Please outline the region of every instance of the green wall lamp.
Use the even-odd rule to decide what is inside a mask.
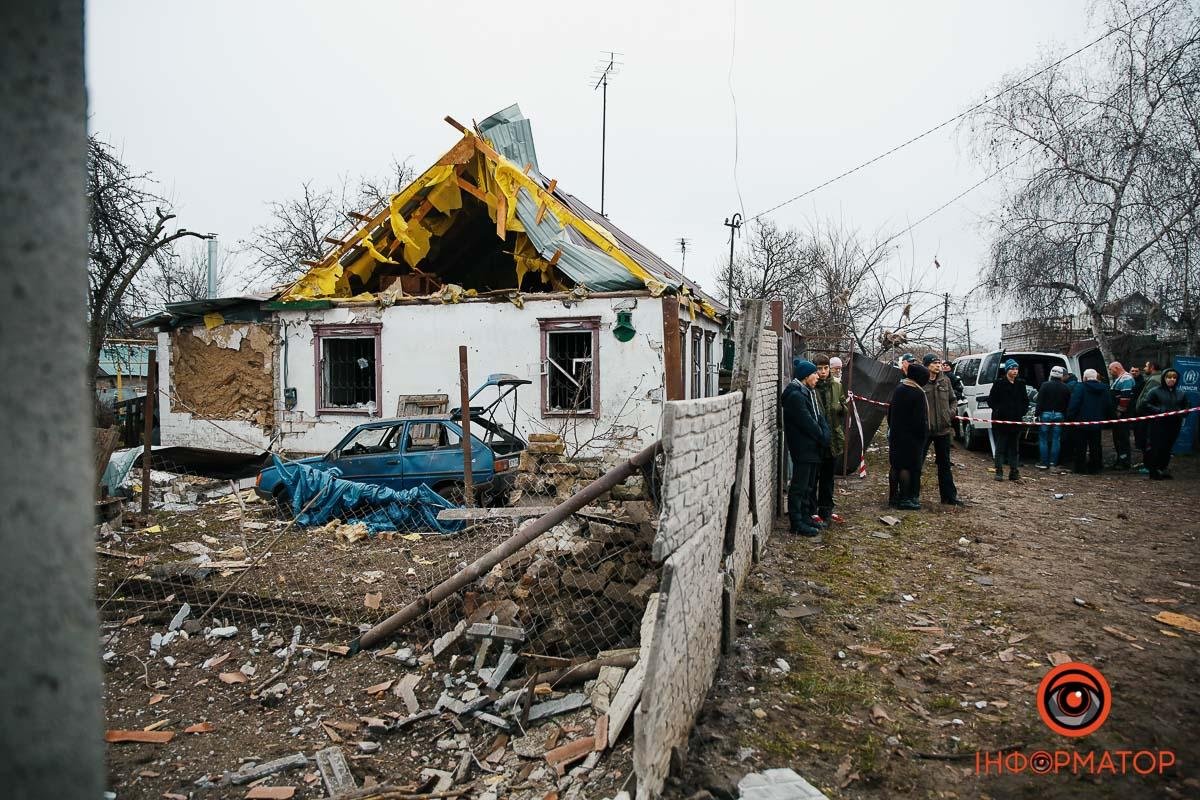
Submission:
[[[617,320],[616,324],[613,328],[613,334],[617,340],[624,343],[630,341],[636,333],[636,331],[631,322],[632,311],[626,310],[619,310],[617,313]]]

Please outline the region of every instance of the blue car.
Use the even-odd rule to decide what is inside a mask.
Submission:
[[[454,414],[450,417],[413,417],[374,421],[356,426],[326,455],[303,459],[298,462],[322,470],[337,468],[344,479],[402,490],[425,484],[456,505],[463,505],[465,476],[461,425]],[[505,504],[514,481],[519,454],[526,447],[525,442],[490,419],[471,419],[472,474],[477,502],[483,505]],[[257,478],[255,490],[259,496],[288,508],[290,501],[278,469],[273,466],[262,471]]]

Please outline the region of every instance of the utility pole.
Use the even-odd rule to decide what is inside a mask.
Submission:
[[[967,346],[968,353],[971,353],[973,350],[971,339],[970,324],[970,320],[969,315],[965,315]]]
[[[607,51],[607,62],[602,62],[599,67],[600,71],[593,89],[602,89],[602,137],[601,160],[601,189],[600,212],[601,216],[606,216],[605,209],[606,150],[607,86],[611,77],[618,73],[617,66],[619,62],[615,62],[615,52]]]
[[[733,273],[735,238],[743,223],[741,213],[736,213],[730,218],[726,218],[723,223],[726,227],[730,228],[730,247],[727,280],[727,300],[729,308],[727,319],[727,328],[732,331],[732,320],[734,312],[733,281]]]
[[[948,359],[948,337],[947,332],[948,320],[949,300],[950,296],[947,291],[944,295],[943,326],[943,360]]]

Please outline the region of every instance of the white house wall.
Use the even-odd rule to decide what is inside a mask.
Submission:
[[[297,391],[296,407],[279,415],[283,449],[295,452],[325,452],[337,443],[349,428],[366,420],[364,415],[316,413],[317,394],[313,324],[381,323],[382,416],[395,416],[401,394],[448,394],[451,408],[459,405],[458,346],[467,345],[471,388],[479,386],[489,373],[510,373],[534,383],[519,390],[518,431],[522,434],[551,431],[564,433],[569,447],[583,446],[599,434],[607,436],[591,450],[631,451],[654,440],[658,436],[663,397],[662,336],[662,302],[655,297],[589,299],[565,305],[562,301],[543,301],[527,298],[523,310],[504,302],[332,309],[278,313],[286,344],[279,357],[286,362],[287,383]],[[541,412],[541,331],[538,318],[568,318],[600,317],[599,354],[600,419],[544,418]],[[619,309],[629,309],[636,335],[624,344],[612,334]],[[496,393],[490,388],[472,403],[485,405]]]

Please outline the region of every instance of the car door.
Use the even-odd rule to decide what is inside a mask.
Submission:
[[[402,466],[398,446],[403,425],[362,428],[341,444],[333,465],[341,471],[343,479],[400,489],[402,478]]]
[[[408,422],[403,438],[401,455],[404,487],[411,488],[424,483],[434,489],[451,483],[460,484],[464,481],[464,472],[461,428],[447,420],[423,420]],[[472,472],[475,483],[490,482],[492,475],[493,457],[491,449],[477,437],[472,436]]]

